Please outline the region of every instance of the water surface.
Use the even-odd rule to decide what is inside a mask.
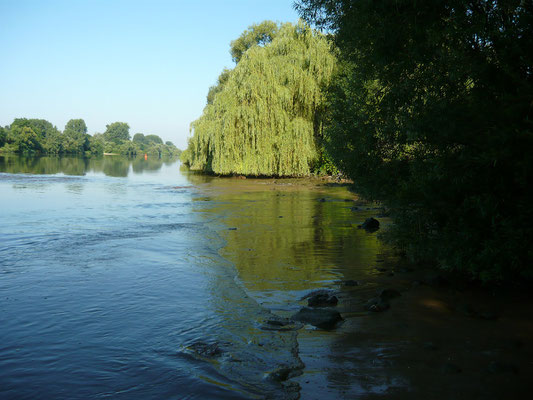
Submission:
[[[533,335],[530,303],[475,296],[455,288],[438,289],[417,285],[414,276],[400,272],[390,251],[378,240],[377,235],[357,228],[367,217],[379,215],[380,209],[360,202],[345,184],[300,180],[218,178],[191,173],[172,160],[108,157],[92,159],[0,156],[0,398],[5,399],[167,399],[272,398],[277,399],[370,398],[448,399],[497,398],[523,393],[532,372],[530,339]],[[332,331],[318,330],[308,325],[292,330],[267,330],[269,320],[289,317],[307,302],[301,298],[314,289],[335,290],[344,322]],[[396,287],[402,294],[384,314],[365,313],[364,303],[381,288]],[[459,312],[468,304],[490,308],[503,317],[492,321],[474,319]],[[290,371],[286,380],[275,379],[276,371]],[[359,286],[346,286],[346,280],[359,281]],[[386,228],[387,218],[379,218]]]
[[[276,397],[292,396],[280,383],[264,380],[264,374],[281,364],[298,366],[300,362],[295,351],[295,333],[264,332],[258,326],[271,314],[247,296],[235,281],[236,273],[234,266],[218,254],[224,242],[216,232],[224,227],[217,216],[207,217],[203,211],[212,205],[179,171],[177,162],[106,157],[102,159],[52,158],[28,159],[16,157],[0,157],[1,224],[0,271],[0,398],[32,398],[252,398],[265,395]],[[196,350],[198,342],[220,346],[223,356],[205,357]]]

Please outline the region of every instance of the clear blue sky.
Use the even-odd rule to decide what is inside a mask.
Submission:
[[[156,134],[182,148],[186,146],[190,122],[201,115],[209,86],[214,84],[223,67],[234,67],[229,52],[229,42],[236,38],[250,25],[266,19],[282,22],[294,22],[299,18],[293,7],[293,0],[210,0],[198,1],[74,0],[54,1],[0,0],[0,126],[8,125],[17,117],[46,119],[62,130],[70,118],[84,118],[91,134],[104,131],[106,124],[116,121],[129,122],[131,136],[135,133]]]

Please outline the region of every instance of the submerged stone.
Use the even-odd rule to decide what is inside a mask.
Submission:
[[[195,342],[186,348],[191,351],[195,354],[202,357],[209,358],[220,357],[223,353],[222,349],[219,347],[218,343],[213,343],[209,344],[204,342]]]
[[[401,296],[400,292],[394,289],[383,289],[379,292],[378,296],[367,301],[365,308],[366,310],[374,312],[381,312],[386,310],[390,308],[390,304],[389,301],[394,298]]]
[[[390,306],[389,302],[385,300],[378,296],[367,301],[365,308],[366,310],[374,312],[381,312],[386,310],[390,308]]]
[[[369,232],[375,231],[379,229],[380,228],[380,224],[378,220],[374,218],[370,217],[372,218],[367,218],[363,224],[361,226],[362,229],[364,229]]]
[[[329,307],[336,306],[338,302],[338,298],[330,292],[315,292],[307,296],[308,304],[309,307]]]
[[[290,377],[293,370],[289,367],[285,365],[282,365],[274,370],[266,373],[265,376],[266,379],[272,380],[277,382],[281,382],[286,380]]]
[[[314,309],[305,307],[292,316],[292,320],[298,321],[312,325],[319,328],[328,330],[334,328],[337,323],[343,320],[342,316],[337,311],[326,309]]]
[[[302,324],[295,322],[289,319],[277,317],[279,318],[274,317],[265,321],[261,324],[260,329],[268,331],[286,331],[297,330],[302,328]]]

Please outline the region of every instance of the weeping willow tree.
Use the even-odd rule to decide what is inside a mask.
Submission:
[[[210,97],[201,117],[191,124],[192,136],[189,141],[189,146],[182,159],[192,169],[221,174],[292,176],[308,175],[322,157],[319,143],[325,103],[322,88],[330,82],[335,66],[335,58],[330,45],[325,36],[313,30],[301,20],[295,25],[288,23],[272,27],[268,34],[256,35],[261,39],[254,45],[249,45],[239,58],[234,58],[238,63],[232,71],[225,70],[217,85],[210,89]],[[272,25],[270,21],[249,28],[263,29]],[[238,40],[231,45],[243,44]],[[242,35],[251,36],[249,30]]]

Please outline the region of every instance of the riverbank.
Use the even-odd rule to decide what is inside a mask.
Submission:
[[[210,178],[208,183],[199,185],[206,198],[216,204],[214,211],[223,214],[227,230],[220,232],[228,244],[219,253],[237,266],[239,281],[248,295],[271,312],[284,318],[290,318],[308,303],[304,296],[318,289],[327,289],[338,298],[338,305],[327,308],[337,310],[344,320],[330,331],[307,325],[298,331],[299,356],[305,365],[301,375],[290,380],[299,384],[301,398],[421,398],[444,399],[501,398],[507,395],[525,396],[528,390],[527,377],[533,372],[531,340],[533,333],[531,299],[525,293],[517,294],[501,292],[495,295],[479,287],[456,284],[444,275],[425,269],[412,270],[402,265],[393,253],[377,240],[376,233],[356,228],[366,219],[380,215],[379,207],[364,203],[344,185],[326,181]],[[393,289],[401,295],[388,301],[390,307],[380,312],[368,311],[368,302],[384,289]],[[385,230],[389,222],[386,218],[378,218]]]
[[[344,387],[343,396],[362,398],[498,399],[510,397],[524,398],[529,395],[529,377],[533,372],[531,340],[533,336],[533,318],[531,297],[525,293],[492,295],[484,289],[457,286],[430,270],[408,271],[395,268],[396,263],[391,260],[375,264],[379,274],[359,282],[357,286],[329,285],[340,301],[335,308],[346,320],[332,332],[311,331],[299,335],[300,357],[307,367],[301,379],[303,398],[318,398],[313,394],[327,389],[320,374],[326,369]],[[367,311],[367,302],[384,290],[396,290],[401,296],[390,300],[390,308],[380,312]]]

